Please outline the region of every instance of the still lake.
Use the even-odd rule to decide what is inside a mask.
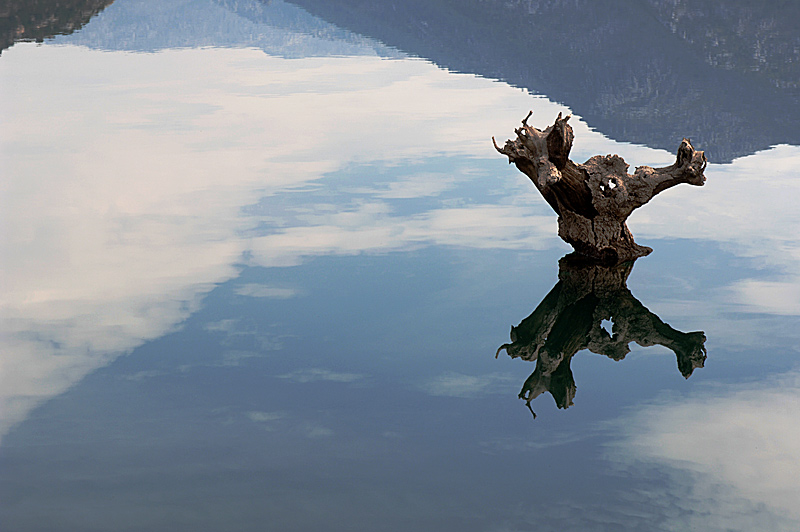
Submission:
[[[620,25],[598,24],[591,44],[559,52],[510,51],[504,21],[523,18],[543,36],[565,17],[581,29],[601,15],[527,2],[524,17],[507,5],[504,17],[438,18],[453,2],[410,2],[395,19],[358,7],[362,2],[182,0],[116,0],[71,34],[12,45],[0,55],[0,216],[2,276],[2,352],[0,359],[0,526],[3,531],[584,531],[792,531],[800,529],[800,140],[797,80],[768,60],[738,68],[736,49],[726,67],[670,55],[698,45],[637,3]],[[556,216],[527,179],[491,146],[510,137],[530,109],[532,125],[544,129],[559,112],[573,115],[575,162],[600,154],[620,154],[633,167],[670,165],[683,135],[710,157],[704,188],[682,185],[664,192],[629,218],[634,237],[655,250],[607,285],[558,263],[571,249],[557,237]],[[572,336],[573,347],[558,345],[556,369],[496,351],[535,310]],[[640,48],[616,39],[624,32],[649,40]],[[614,357],[585,348],[602,342],[614,343]],[[693,349],[695,365],[685,368],[686,349]],[[466,34],[463,47],[444,44]]]

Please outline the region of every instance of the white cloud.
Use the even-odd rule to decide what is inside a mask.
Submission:
[[[800,443],[800,373],[793,372],[776,379],[743,385],[720,385],[691,397],[665,401],[643,406],[613,424],[612,428],[621,433],[621,438],[609,447],[609,457],[615,462],[633,471],[655,466],[686,474],[673,474],[671,478],[677,485],[670,489],[681,493],[681,501],[693,510],[691,522],[682,520],[685,529],[745,531],[754,530],[791,530],[800,525]],[[768,515],[755,517],[747,513],[765,511]],[[752,528],[750,520],[757,518],[761,525]],[[740,511],[725,515],[738,507]],[[787,523],[795,523],[786,529]]]
[[[479,442],[480,447],[486,452],[492,454],[511,452],[527,452],[545,449],[558,446],[565,446],[589,438],[597,436],[597,431],[589,430],[582,430],[579,432],[571,432],[567,431],[563,432],[550,431],[543,433],[538,433],[526,440],[505,437],[501,438],[492,438]],[[522,418],[531,419],[531,415],[524,408],[524,404],[520,402],[520,415]]]
[[[797,199],[800,195],[800,147],[780,145],[724,165],[710,164],[706,171],[707,181],[704,187],[679,186],[661,194],[644,208],[638,210],[630,217],[629,227],[641,242],[649,238],[682,238],[720,242],[729,253],[750,259],[754,266],[770,268],[776,271],[774,278],[766,282],[762,278],[739,280],[722,291],[718,302],[736,304],[742,311],[796,315],[800,314],[797,295],[800,288],[800,247],[797,242],[800,225],[800,211],[797,207]]]
[[[306,436],[311,439],[315,439],[326,438],[330,437],[334,435],[334,431],[329,428],[320,425],[308,423],[302,426],[302,430]]]
[[[284,60],[246,49],[173,50],[151,55],[98,52],[71,46],[37,46],[21,44],[5,52],[0,67],[3,83],[3,127],[0,138],[4,175],[0,188],[3,234],[2,267],[3,358],[0,367],[0,436],[39,402],[66,390],[88,373],[149,340],[175,329],[196,309],[207,292],[238,274],[237,264],[252,245],[261,262],[278,265],[293,264],[310,255],[399,249],[429,241],[423,234],[426,215],[398,224],[387,211],[370,210],[369,205],[308,227],[287,227],[284,232],[252,241],[244,235],[262,220],[246,214],[244,207],[263,197],[302,187],[348,165],[374,161],[398,161],[432,154],[495,158],[489,139],[491,131],[504,131],[519,120],[520,109],[533,105],[554,115],[559,106],[504,85],[468,75],[450,74],[425,61],[343,57]],[[425,189],[423,176],[407,175],[406,182],[374,193],[393,198],[432,193],[446,185],[432,181]],[[285,287],[239,287],[249,295],[289,297]],[[277,226],[288,222],[272,216]]]
[[[780,281],[768,281],[752,279],[747,279],[735,282],[730,286],[731,294],[730,300],[746,310],[781,315],[789,315],[796,316],[800,315],[800,276],[794,277],[787,277]]]
[[[286,418],[286,414],[281,412],[250,411],[245,413],[245,414],[251,421],[259,423],[268,423],[282,419]]]
[[[476,397],[491,394],[500,394],[507,393],[510,386],[519,386],[517,381],[513,376],[502,374],[468,375],[455,372],[447,372],[422,384],[422,389],[431,395],[464,398]]]
[[[123,376],[124,379],[134,381],[142,381],[146,379],[160,377],[169,375],[170,373],[165,371],[159,370],[144,370],[146,371],[141,371],[128,375]]]
[[[287,299],[293,298],[298,294],[297,290],[289,288],[284,288],[255,283],[247,283],[249,284],[240,285],[235,288],[234,292],[239,295],[258,298]]]
[[[513,205],[473,205],[465,207],[441,208],[418,215],[395,216],[384,206],[374,204],[358,205],[354,210],[315,216],[312,225],[294,226],[273,234],[254,238],[251,242],[252,262],[262,266],[288,266],[301,264],[307,257],[332,254],[347,255],[408,250],[431,244],[491,249],[545,249],[561,243],[557,236],[556,216],[540,215],[542,206],[524,207]]]
[[[363,379],[365,375],[356,373],[336,372],[330,370],[319,368],[308,368],[295,371],[287,374],[279,375],[279,378],[288,380],[299,383],[305,383],[322,381],[326,381],[348,383]]]
[[[318,439],[330,437],[334,435],[334,430],[314,422],[307,421],[299,423],[292,423],[290,417],[284,412],[254,411],[249,411],[244,414],[251,421],[260,425],[265,429],[269,431],[275,431],[280,426],[304,437],[311,439]],[[283,420],[289,421],[289,425],[281,421]]]
[[[310,256],[406,250],[433,244],[483,248],[536,249],[557,245],[555,216],[533,192],[508,199],[509,204],[449,205],[400,217],[386,202],[417,194],[432,197],[458,182],[422,170],[374,192],[372,198],[341,212],[309,208],[295,219],[269,212],[273,234],[248,236],[265,219],[245,213],[258,199],[320,183],[326,174],[364,163],[398,164],[427,157],[490,158],[516,178],[509,186],[530,189],[523,176],[505,166],[488,139],[493,134],[502,143],[530,107],[538,124],[548,123],[563,107],[504,84],[469,75],[446,72],[425,61],[348,57],[283,60],[249,49],[172,50],[154,54],[107,53],[70,46],[37,46],[21,43],[4,52],[0,67],[3,89],[0,141],[4,178],[0,184],[0,221],[3,227],[0,304],[3,320],[0,368],[0,437],[39,403],[64,391],[91,372],[146,342],[176,329],[199,307],[204,296],[217,285],[238,275],[241,258],[251,253],[254,265],[279,266],[298,264]],[[798,249],[790,247],[798,227],[796,199],[798,147],[780,147],[724,167],[710,166],[707,189],[685,188],[660,195],[631,226],[635,234],[728,240],[740,254],[759,257],[784,271],[782,282],[800,278]],[[673,156],[656,150],[612,143],[575,118],[576,157],[619,151],[634,164],[668,162]],[[736,292],[761,310],[776,311],[773,300],[768,308],[747,289]],[[279,287],[250,288],[264,298],[290,295]],[[776,310],[794,313],[796,308],[784,300]],[[769,165],[770,178],[757,179]]]
[[[224,319],[215,322],[211,322],[207,323],[204,327],[207,331],[215,332],[219,332],[230,333],[235,331],[238,321],[237,319]]]
[[[393,199],[405,199],[438,196],[443,192],[454,187],[455,178],[450,174],[423,172],[421,173],[402,177],[395,181],[389,182],[385,188],[360,188],[353,191],[364,194],[370,194],[378,198]]]

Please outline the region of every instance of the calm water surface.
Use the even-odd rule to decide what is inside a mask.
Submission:
[[[397,24],[348,18],[348,1],[328,5],[197,0],[115,1],[70,35],[13,44],[0,55],[2,190],[2,344],[0,400],[0,528],[5,531],[370,531],[675,530],[792,531],[800,528],[800,148],[797,136],[798,110],[795,72],[779,70],[781,47],[768,48],[762,65],[715,64],[697,60],[698,75],[675,86],[669,48],[654,48],[646,80],[622,71],[618,99],[599,95],[600,81],[582,88],[562,86],[532,68],[523,80],[513,57],[498,65],[500,47],[479,62],[467,44],[508,38],[499,22],[487,19],[483,33],[456,19],[447,27],[471,29],[462,56],[423,36],[447,2],[429,3],[431,13],[410,3]],[[578,268],[558,260],[571,250],[556,235],[556,217],[526,178],[494,151],[490,138],[506,139],[531,108],[535,126],[544,127],[560,112],[574,114],[575,160],[616,152],[633,166],[670,164],[683,134],[710,156],[705,188],[680,186],[663,193],[629,219],[633,234],[656,251],[627,269]],[[731,80],[730,93],[775,94],[770,103],[730,110],[716,76]],[[665,123],[677,90],[691,91],[701,118]],[[702,46],[662,23],[652,39],[676,46]],[[597,60],[576,50],[568,67],[591,72]],[[595,55],[633,64],[643,58],[615,58],[602,34]],[[735,127],[752,120],[775,124],[748,137]]]

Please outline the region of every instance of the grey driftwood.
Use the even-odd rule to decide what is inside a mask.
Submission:
[[[526,124],[532,112],[522,122],[522,127],[515,129],[516,139],[507,141],[502,148],[492,139],[496,149],[530,179],[548,203],[558,215],[559,235],[579,253],[607,264],[617,264],[649,254],[653,249],[635,243],[625,222],[633,210],[647,203],[652,197],[666,189],[681,183],[702,186],[706,180],[703,174],[707,164],[704,152],[695,150],[690,141],[684,138],[678,149],[675,163],[665,168],[637,167],[633,175],[626,173],[629,165],[618,155],[593,156],[583,164],[577,164],[569,159],[574,137],[573,131],[568,122],[570,115],[563,118],[560,112],[553,125],[542,131]]]

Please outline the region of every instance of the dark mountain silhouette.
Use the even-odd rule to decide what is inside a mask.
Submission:
[[[0,5],[0,53],[18,41],[30,41],[41,42],[56,35],[64,35],[69,34],[85,25],[91,18],[111,4],[114,0],[1,0]]]
[[[251,46],[285,57],[362,54],[394,55],[392,47],[433,61],[444,68],[506,81],[566,105],[595,129],[617,140],[674,151],[685,135],[715,163],[726,162],[781,143],[800,145],[800,31],[800,3],[781,0],[715,2],[711,0],[329,0],[268,1],[264,0],[173,0],[161,2],[120,0],[79,33],[58,39],[97,48],[148,51],[187,46]],[[21,40],[37,41],[74,32],[110,4],[112,0],[0,0],[0,51]]]
[[[788,1],[768,1],[755,3],[750,0],[727,0],[723,2],[648,0],[658,19],[673,33],[701,49],[704,61],[710,65],[729,70],[737,70],[741,72],[760,72],[777,87],[797,89],[800,85],[800,8],[800,3]]]
[[[270,55],[289,58],[338,55],[361,55],[398,56],[397,52],[376,41],[347,31],[311,15],[297,6],[278,0],[263,2],[256,0],[117,0],[115,4],[80,32],[70,36],[58,38],[58,42],[83,45],[94,49],[156,52],[165,49],[205,47],[239,47],[258,48]]]
[[[698,148],[705,150],[712,162],[725,162],[781,143],[800,144],[800,93],[797,80],[800,69],[800,3],[775,0],[761,2],[694,0],[422,0],[292,0],[311,13],[337,25],[430,60],[449,69],[503,80],[567,105],[594,128],[619,141],[632,142],[673,151],[684,137],[690,137]]]

